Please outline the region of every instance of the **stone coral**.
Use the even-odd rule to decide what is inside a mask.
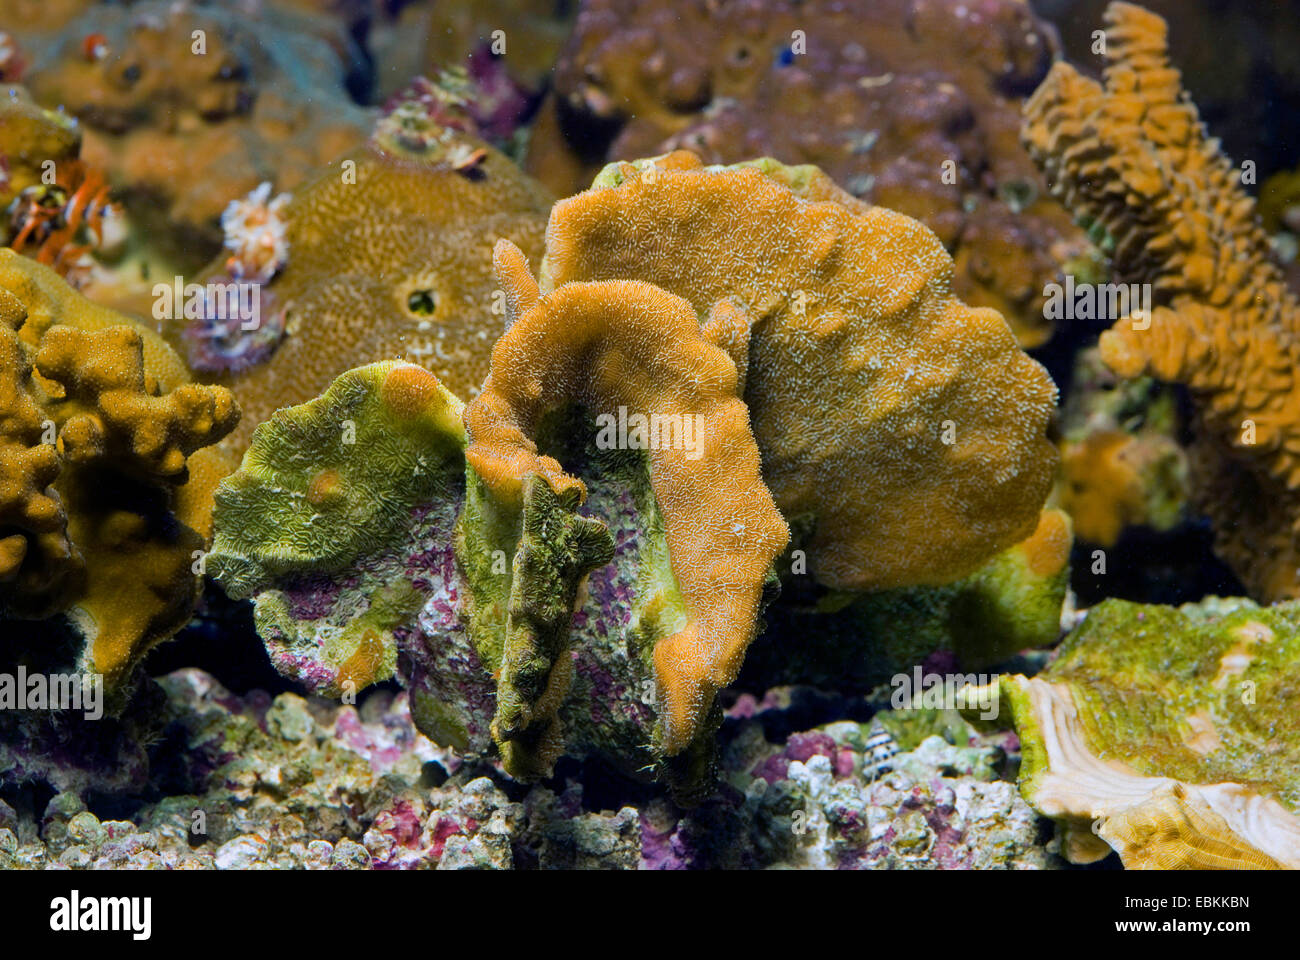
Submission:
[[[725,168],[706,167],[684,150],[666,157],[607,167],[590,190],[556,204],[551,215],[541,279],[542,292],[576,281],[643,280],[687,299],[702,318],[727,299],[750,327],[743,392],[762,457],[762,476],[783,516],[795,527],[812,526],[805,548],[811,574],[827,586],[864,590],[949,582],[975,570],[994,554],[1032,533],[1055,466],[1055,453],[1046,437],[1056,390],[1043,369],[1020,351],[1004,320],[992,309],[967,307],[951,293],[952,262],[935,236],[918,222],[849,197],[814,167],[789,167],[767,160]]]
[[[1008,705],[1024,751],[1019,785],[1029,803],[1061,826],[1063,853],[1074,862],[1092,862],[1116,849],[1126,866],[1137,868],[1253,868],[1300,867],[1300,780],[1297,767],[1300,720],[1294,710],[1294,690],[1300,675],[1300,610],[1294,602],[1261,609],[1248,600],[1210,600],[1174,609],[1109,600],[1090,610],[1082,625],[1067,638],[1049,669],[1037,677],[1007,676],[999,682],[1002,703]]]
[[[682,797],[691,797],[711,783],[712,689],[728,680],[752,634],[767,567],[784,542],[784,526],[771,503],[724,504],[704,523],[673,513],[704,476],[715,478],[720,497],[738,487],[761,496],[757,453],[747,435],[732,359],[702,336],[694,313],[685,302],[644,286],[654,304],[675,308],[676,325],[655,335],[662,312],[623,317],[618,299],[592,298],[588,331],[599,342],[600,321],[611,324],[610,341],[648,351],[665,350],[655,366],[669,371],[674,355],[684,366],[666,380],[682,388],[665,398],[718,415],[701,423],[699,467],[679,449],[660,453],[602,448],[590,421],[564,415],[539,426],[572,474],[552,470],[512,483],[508,439],[483,411],[469,419],[482,427],[476,451],[492,486],[462,460],[458,401],[416,365],[388,362],[349,372],[318,400],[280,412],[258,430],[243,465],[216,496],[217,537],[207,568],[234,597],[256,594],[257,625],[278,668],[324,693],[345,694],[397,673],[410,689],[415,720],[433,739],[473,755],[499,748],[510,771],[525,778],[543,775],[561,751],[599,753],[631,771],[656,763]],[[564,357],[554,321],[592,285],[541,302],[516,249],[502,246],[501,268],[516,270],[507,286],[514,310],[524,311],[500,367],[540,345]],[[693,625],[690,635],[730,642],[688,673],[690,647],[679,658],[664,701],[679,712],[655,738],[655,650]],[[712,539],[730,548],[744,582],[732,570],[695,562]],[[693,388],[687,361],[710,363],[714,376]],[[678,587],[678,564],[696,578]],[[588,495],[581,515],[574,513],[582,490]],[[700,584],[712,584],[719,596],[702,594]],[[494,390],[483,403],[502,408]],[[574,386],[561,377],[552,390]]]
[[[293,583],[343,573],[405,532],[413,512],[425,523],[443,514],[442,531],[449,541],[464,483],[462,405],[430,374],[415,365],[387,362],[344,373],[319,399],[277,415],[260,427],[240,469],[218,488],[214,502],[219,531],[207,569],[237,599],[257,594],[257,628],[268,641],[276,668],[317,690],[335,695],[357,691],[394,674],[395,644],[391,630],[419,609],[418,594],[394,592],[386,603],[372,600],[348,629],[285,630],[284,621],[292,621],[282,591],[267,592],[267,586],[291,575]],[[292,496],[267,499],[267,489],[295,491]],[[388,577],[395,580],[402,570],[391,570]]]
[[[530,476],[540,476],[560,498],[572,491],[578,501],[586,490],[551,458],[538,456],[533,438],[543,414],[578,401],[597,416],[621,418],[626,409],[650,421],[652,434],[647,439],[650,481],[664,521],[668,550],[685,621],[680,630],[658,641],[653,650],[663,753],[678,754],[694,739],[718,689],[733,681],[753,634],[768,569],[787,543],[788,532],[759,474],[759,459],[739,391],[737,363],[716,343],[729,343],[749,333],[729,300],[721,299],[700,331],[700,317],[687,301],[637,280],[563,284],[542,298],[519,250],[502,241],[496,251],[498,277],[507,292],[508,330],[494,349],[492,370],[480,396],[467,407],[468,459],[494,499],[519,509],[523,485]],[[522,654],[536,670],[538,653]],[[549,675],[556,657],[542,656]]]
[[[83,672],[101,672],[112,689],[119,689],[147,650],[176,631],[188,618],[198,591],[197,564],[209,530],[210,492],[220,471],[202,450],[232,429],[239,412],[228,390],[188,383],[183,364],[160,339],[125,318],[80,297],[49,269],[5,250],[0,253],[0,334],[3,338],[3,480],[0,508],[5,535],[0,541],[0,577],[5,615],[31,619],[66,613],[85,640],[77,666]]]
[[[400,357],[427,367],[457,396],[474,397],[487,373],[491,348],[502,329],[504,311],[491,270],[491,248],[499,237],[509,238],[533,257],[540,256],[549,194],[471,132],[473,123],[453,104],[434,96],[438,89],[421,81],[396,100],[378,122],[371,142],[337,159],[298,190],[282,213],[289,259],[272,282],[261,288],[261,324],[285,331],[267,360],[250,366],[243,361],[251,334],[235,330],[232,336],[207,320],[190,330],[190,362],[215,379],[223,369],[245,412],[244,423],[224,446],[236,456],[246,448],[253,429],[278,408],[301,403],[323,392],[338,374],[362,364]],[[228,279],[229,271],[223,257],[207,273],[208,280]],[[458,158],[478,156],[468,168]]]
[[[1058,49],[1054,30],[1020,0],[876,0],[866,5],[817,0],[722,4],[693,0],[666,5],[635,0],[584,0],[573,32],[556,63],[554,93],[543,106],[529,142],[528,168],[562,196],[584,187],[603,162],[689,148],[710,163],[732,163],[763,155],[791,164],[813,163],[854,196],[915,218],[932,228],[955,259],[954,290],[965,301],[1001,311],[1026,347],[1041,345],[1053,332],[1043,313],[1044,286],[1055,280],[1062,265],[1084,255],[1086,243],[1063,210],[1044,194],[1040,178],[1016,138],[1021,100],[1043,79]]]
[[[1147,376],[1123,381],[1102,362],[1097,348],[1088,348],[1077,355],[1071,389],[1061,414],[1062,477],[1059,487],[1059,505],[1071,515],[1078,538],[1108,548],[1115,546],[1126,529],[1139,524],[1163,533],[1174,529],[1188,517],[1188,457],[1177,441],[1183,431],[1175,391]]]
[[[1300,411],[1295,373],[1300,366],[1300,302],[1269,255],[1268,239],[1256,222],[1253,202],[1241,187],[1239,172],[1208,138],[1168,59],[1165,21],[1137,6],[1115,2],[1107,10],[1105,87],[1058,63],[1026,106],[1024,140],[1062,202],[1104,239],[1120,280],[1152,284],[1156,306],[1151,317],[1124,317],[1101,338],[1101,357],[1120,376],[1147,375],[1188,386],[1197,403],[1197,437],[1190,455],[1195,500],[1215,525],[1217,550],[1256,596],[1273,599],[1300,595],[1300,460]]]

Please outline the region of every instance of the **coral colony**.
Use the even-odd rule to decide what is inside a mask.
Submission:
[[[1009,0],[864,0],[319,3],[0,1],[0,868],[1078,869],[1300,869],[1300,178],[1294,154],[1238,123],[1216,140],[1182,83],[1180,45],[1239,22],[1212,2],[1100,5]],[[149,905],[95,896],[65,889],[54,928],[151,936]],[[1226,116],[1264,99],[1227,65],[1189,60],[1188,83]],[[1300,25],[1269,21],[1252,42],[1293,51]],[[1266,51],[1255,55],[1276,96],[1300,96]]]

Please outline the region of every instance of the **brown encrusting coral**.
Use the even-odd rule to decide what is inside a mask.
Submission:
[[[1300,302],[1271,258],[1268,239],[1257,223],[1254,202],[1241,187],[1241,173],[1208,137],[1168,58],[1165,21],[1135,5],[1114,2],[1107,10],[1105,87],[1059,63],[1026,106],[1025,142],[1065,205],[1102,238],[1120,280],[1152,285],[1154,314],[1126,316],[1101,338],[1101,357],[1121,377],[1147,375],[1188,386],[1196,402],[1197,434],[1190,457],[1197,504],[1215,524],[1218,551],[1255,595],[1269,599],[1300,596],[1300,332]]]
[[[949,582],[975,570],[999,551],[1033,533],[1057,460],[1045,433],[1054,410],[1055,388],[1044,370],[1019,349],[1004,319],[991,309],[969,307],[952,294],[952,261],[931,231],[908,217],[850,198],[817,169],[759,161],[728,168],[706,168],[688,151],[608,168],[590,190],[558,203],[552,211],[541,280],[543,293],[575,281],[642,280],[685,298],[703,318],[722,300],[744,317],[749,336],[743,391],[762,458],[762,477],[807,555],[809,572],[828,587],[864,590]]]
[[[179,358],[156,336],[126,318],[81,298],[49,269],[8,251],[0,251],[0,494],[0,605],[5,617],[40,619],[65,613],[86,642],[77,667],[102,674],[115,689],[149,648],[174,633],[188,619],[199,588],[198,567],[210,528],[211,492],[221,472],[203,449],[233,428],[239,412],[227,389],[191,384]]]
[[[1043,343],[1053,332],[1043,314],[1044,286],[1056,279],[1062,264],[1084,254],[1087,245],[1064,211],[1042,192],[1041,179],[1017,141],[1020,102],[1045,76],[1058,48],[1054,31],[1019,0],[878,0],[862,5],[825,0],[724,3],[695,0],[670,4],[637,0],[586,0],[555,68],[554,93],[543,106],[530,141],[528,168],[562,196],[581,188],[604,162],[688,149],[712,163],[731,163],[766,155],[788,164],[813,163],[856,197],[918,219],[934,230],[956,261],[954,289],[966,302],[1002,311],[1027,348]]]
[[[724,298],[713,308],[701,331],[699,315],[688,301],[644,282],[621,280],[564,284],[542,298],[519,249],[502,240],[495,253],[498,277],[507,293],[509,328],[493,350],[492,370],[480,396],[466,407],[467,459],[494,498],[528,512],[523,502],[529,477],[541,477],[558,497],[585,498],[585,486],[550,457],[539,456],[533,439],[543,414],[576,402],[598,417],[627,418],[627,411],[646,420],[650,481],[663,519],[671,565],[684,608],[685,622],[677,632],[658,641],[653,652],[663,754],[677,754],[694,739],[718,689],[732,682],[754,635],[767,574],[790,534],[759,474],[759,456],[740,391],[740,372],[725,346],[735,343],[742,357],[747,343],[746,317]],[[556,655],[541,657],[527,624],[508,627],[503,677]],[[550,711],[559,709],[560,690]]]
[[[227,203],[270,179],[282,190],[296,186],[309,171],[364,139],[365,114],[350,101],[344,87],[344,65],[335,47],[311,33],[288,11],[266,8],[256,27],[237,12],[216,6],[140,2],[126,8],[96,4],[63,28],[54,40],[44,42],[30,72],[31,93],[42,106],[61,107],[84,123],[86,160],[123,189],[128,205],[149,229],[151,242],[175,257],[192,260],[195,250],[210,252],[221,243],[217,219]],[[338,47],[350,42],[340,33]]]
[[[439,84],[420,80],[393,101],[369,142],[335,160],[297,191],[282,212],[288,261],[272,282],[261,288],[262,325],[280,328],[285,334],[266,361],[236,372],[227,382],[239,397],[245,418],[224,446],[237,456],[247,446],[252,430],[278,408],[301,403],[324,391],[337,375],[355,366],[399,357],[425,366],[459,397],[474,397],[487,374],[492,345],[503,330],[505,310],[492,275],[492,246],[500,238],[509,238],[533,258],[540,258],[550,194],[474,133],[473,122]],[[238,350],[243,331],[192,328],[191,363],[203,370],[221,370],[220,359]],[[224,256],[207,274],[209,280],[227,279]]]

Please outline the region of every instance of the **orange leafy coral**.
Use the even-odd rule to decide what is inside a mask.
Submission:
[[[738,370],[727,352],[701,333],[699,317],[689,302],[646,283],[626,280],[565,284],[542,298],[519,249],[503,240],[494,251],[498,276],[508,298],[509,328],[493,350],[492,370],[480,396],[466,407],[465,420],[471,441],[466,458],[496,498],[519,502],[528,476],[542,476],[557,495],[586,495],[581,481],[564,473],[557,461],[539,454],[532,439],[542,414],[577,401],[593,413],[627,408],[649,418],[692,418],[698,445],[651,443],[648,453],[652,488],[663,514],[672,569],[686,606],[687,621],[678,632],[659,641],[654,656],[664,754],[677,753],[692,740],[716,690],[733,680],[753,635],[767,571],[788,540],[788,530],[759,474],[759,459],[744,403],[737,397]],[[716,340],[735,342],[735,313],[725,300],[705,324]]]
[[[1107,59],[1104,88],[1061,62],[1027,104],[1024,140],[1066,206],[1107,236],[1120,279],[1151,284],[1157,305],[1151,317],[1125,317],[1100,339],[1103,360],[1122,377],[1146,374],[1188,386],[1197,400],[1198,433],[1191,457],[1198,502],[1216,525],[1217,548],[1254,594],[1271,599],[1300,595],[1300,384],[1300,303],[1269,256],[1268,239],[1255,220],[1254,203],[1241,187],[1239,174],[1206,133],[1168,58],[1165,21],[1132,4],[1112,3],[1107,11]]]
[[[806,545],[811,573],[829,586],[862,589],[951,582],[1033,532],[1055,468],[1055,452],[1045,436],[1056,393],[1046,371],[1020,351],[1004,319],[991,309],[968,307],[951,293],[953,262],[932,232],[909,218],[849,197],[815,167],[785,167],[769,159],[727,168],[706,167],[684,150],[659,159],[609,166],[590,190],[561,202],[551,212],[542,290],[577,281],[644,280],[687,299],[702,317],[723,299],[746,317],[750,340],[743,393],[762,458],[763,476],[780,511],[795,527],[814,527]]]

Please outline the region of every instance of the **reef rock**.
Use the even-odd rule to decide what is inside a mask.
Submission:
[[[1300,679],[1300,605],[1290,602],[1263,609],[1249,601],[1212,599],[1174,609],[1109,600],[1093,609],[1062,645],[1053,664],[1038,677],[1004,676],[999,681],[1000,701],[1008,706],[1024,750],[1019,787],[1031,806],[1058,822],[1063,855],[1077,864],[1096,861],[1114,849],[1130,868],[1242,869],[1300,867],[1300,719],[1294,694]]]

